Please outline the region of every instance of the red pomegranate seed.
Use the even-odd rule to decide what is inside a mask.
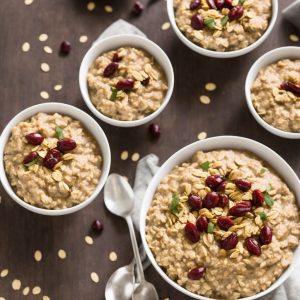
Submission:
[[[153,124],[150,124],[148,128],[149,132],[154,138],[158,138],[159,137],[161,133],[160,128],[161,127],[157,124],[151,123]]]
[[[252,194],[252,200],[253,206],[254,206],[258,207],[263,206],[264,198],[263,194],[260,190],[256,189],[255,189]]]
[[[224,0],[224,4],[227,8],[231,8],[232,6],[232,1],[234,0]]]
[[[190,3],[190,10],[194,10],[198,8],[199,8],[200,4],[200,0],[192,0]]]
[[[284,82],[280,85],[280,89],[281,89],[292,92],[293,93],[296,95],[300,95],[300,86],[298,85],[296,85],[291,82],[287,81],[288,82]]]
[[[106,77],[110,77],[115,73],[118,68],[118,64],[119,63],[113,62],[109,64],[108,64],[104,70],[103,74],[105,78]]]
[[[242,179],[238,179],[240,180],[237,180],[236,179],[235,184],[240,190],[244,192],[248,191],[251,187],[251,183],[249,181]]]
[[[205,272],[205,267],[199,266],[201,267],[197,267],[193,269],[188,272],[188,278],[191,280],[198,280],[202,278],[204,276]]]
[[[251,211],[251,206],[246,204],[247,203],[239,203],[229,209],[229,214],[233,216],[240,217],[240,216],[244,216],[246,213]]]
[[[220,185],[220,184],[224,182],[224,180],[225,180],[223,176],[219,175],[212,175],[207,177],[205,182],[208,187],[214,190],[215,190],[216,187]]]
[[[219,196],[218,207],[222,207],[223,208],[227,206],[229,202],[228,196],[224,194],[220,195]]]
[[[204,216],[202,216],[198,218],[196,222],[196,226],[199,232],[207,232],[208,226],[208,221],[206,217]]]
[[[225,191],[226,183],[224,180],[223,182],[214,188],[214,191],[219,192],[224,192]]]
[[[141,83],[143,86],[147,86],[149,84],[150,78],[150,77],[147,78],[141,81]]]
[[[62,155],[60,151],[54,148],[54,149],[49,150],[46,155],[44,159],[43,160],[43,165],[49,169],[53,169],[53,168],[60,160]]]
[[[41,134],[37,133],[31,133],[25,136],[25,137],[28,143],[32,145],[39,145],[43,142],[44,138]]]
[[[211,8],[217,10],[217,7],[214,0],[209,0],[207,1],[210,7]]]
[[[192,209],[192,210],[196,210],[196,211],[201,209],[202,207],[202,201],[201,197],[197,196],[199,195],[194,194],[190,194],[188,197],[188,203]]]
[[[260,243],[263,245],[270,244],[272,241],[272,229],[268,226],[264,226],[261,230],[259,237]]]
[[[70,151],[76,148],[77,144],[76,143],[73,139],[69,138],[64,138],[60,140],[58,140],[57,145],[58,150],[62,152],[69,151]]]
[[[250,237],[246,238],[244,243],[245,245],[245,246],[249,252],[249,253],[254,255],[259,256],[261,255],[261,248],[259,244],[254,238]]]
[[[185,233],[186,237],[192,242],[195,243],[199,241],[200,237],[199,231],[195,225],[191,223],[187,223],[185,227]]]
[[[27,164],[38,158],[38,153],[36,152],[30,152],[23,160],[23,164]]]
[[[200,30],[204,28],[204,22],[203,18],[199,15],[196,14],[192,16],[191,20],[191,24],[192,28],[196,30]]]
[[[230,227],[234,225],[233,221],[228,217],[226,216],[219,216],[217,220],[217,224],[220,228],[221,229],[227,231]]]
[[[230,250],[235,248],[238,242],[238,238],[236,234],[237,233],[232,233],[230,236],[220,242],[220,246],[221,248],[226,250]]]
[[[95,220],[92,225],[92,229],[97,233],[101,233],[104,227],[100,220]]]
[[[229,19],[232,21],[232,20],[236,20],[240,19],[243,15],[244,11],[243,6],[239,5],[232,7],[228,14]]]
[[[118,90],[122,90],[126,92],[127,91],[131,91],[133,89],[134,85],[134,81],[130,79],[122,79],[124,80],[119,80],[116,85],[116,87]]]
[[[224,0],[214,0],[215,6],[218,7],[216,8],[220,10],[221,9],[224,7]]]
[[[60,53],[66,55],[68,55],[69,54],[71,49],[71,45],[69,41],[63,41],[60,46]]]
[[[208,193],[207,193],[203,200],[203,207],[208,208],[208,209],[216,207],[218,203],[219,198],[219,194],[215,192],[210,192]]]
[[[112,62],[118,62],[122,60],[122,57],[119,56],[117,52],[116,51],[113,55],[112,60]]]
[[[144,6],[140,1],[136,1],[133,6],[132,11],[134,14],[139,15],[143,12],[144,8]]]

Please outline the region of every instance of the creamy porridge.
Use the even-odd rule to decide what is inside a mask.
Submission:
[[[194,43],[204,48],[220,52],[238,50],[246,47],[252,44],[261,37],[268,27],[272,9],[271,4],[271,0],[264,0],[260,1],[254,0],[174,0],[175,17],[178,28]]]
[[[70,117],[61,115],[57,113],[53,114],[38,113],[28,120],[21,122],[12,129],[11,136],[5,148],[4,157],[5,169],[11,185],[18,196],[26,202],[37,207],[49,209],[61,209],[74,206],[86,200],[94,191],[98,183],[101,173],[102,160],[99,148],[95,140],[82,125],[79,121],[75,120]]]
[[[247,152],[228,150],[220,150],[208,152],[197,152],[190,161],[175,167],[159,184],[148,212],[146,222],[146,240],[157,262],[170,278],[189,291],[209,297],[220,299],[234,299],[253,295],[269,287],[291,263],[293,252],[299,242],[300,232],[300,217],[293,192],[287,186],[264,162]]]
[[[98,110],[105,115],[111,118],[124,121],[129,121],[141,119],[154,112],[161,106],[168,88],[164,72],[154,59],[154,58],[143,50],[130,47],[124,47],[101,54],[95,61],[94,61],[89,70],[87,77],[88,84],[91,101]]]
[[[251,93],[253,105],[257,112],[267,123],[276,128],[288,132],[300,132],[300,60],[284,59],[265,67],[260,71],[251,88]]]

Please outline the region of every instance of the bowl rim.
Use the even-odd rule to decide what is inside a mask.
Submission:
[[[300,54],[299,47],[295,46],[285,46],[283,47],[275,48],[265,53],[256,60],[252,65],[248,72],[245,82],[245,94],[247,105],[252,115],[257,122],[264,128],[273,134],[283,138],[292,139],[300,139],[300,133],[294,132],[286,132],[277,128],[276,128],[269,124],[260,117],[253,105],[251,94],[251,86],[257,77],[260,70],[265,67],[282,59],[287,59],[292,56],[298,56],[300,60]],[[266,62],[271,58],[271,62]]]
[[[81,63],[79,71],[79,83],[81,94],[87,106],[96,117],[108,124],[119,127],[134,127],[142,125],[149,122],[160,114],[165,109],[171,98],[174,86],[174,71],[170,60],[162,48],[148,38],[135,34],[117,34],[96,41],[86,53]],[[109,47],[110,43],[123,39],[128,40],[125,43],[120,41],[120,46],[129,45],[133,42],[140,45],[135,47],[139,47],[147,52],[154,57],[156,61],[160,60],[165,62],[167,68],[161,66],[164,71],[168,84],[168,89],[163,101],[158,109],[144,118],[136,120],[128,121],[116,120],[105,115],[96,109],[89,96],[86,76],[87,78],[88,67],[86,73],[84,69],[87,65],[90,67],[89,59],[93,60],[98,56],[107,51],[113,50],[116,47]],[[154,50],[159,53],[159,60],[158,55],[153,54]],[[107,50],[97,50],[103,47],[107,48]]]
[[[100,192],[104,185],[109,173],[111,161],[110,147],[108,141],[104,132],[97,122],[89,115],[80,109],[68,104],[56,102],[49,102],[31,106],[21,111],[12,118],[3,130],[0,139],[0,180],[6,192],[13,200],[26,209],[32,212],[43,215],[52,216],[56,216],[70,214],[79,211],[94,201]],[[4,149],[11,134],[12,128],[21,122],[33,116],[39,112],[54,113],[70,116],[75,119],[79,120],[94,138],[98,145],[101,151],[102,161],[102,172],[97,186],[92,194],[85,200],[81,203],[73,207],[56,210],[41,208],[31,205],[23,200],[15,193],[8,180],[4,166]],[[75,117],[74,115],[82,115],[81,119]],[[92,125],[95,129],[91,131],[91,126],[87,125]],[[101,145],[99,142],[101,139]]]
[[[153,266],[163,279],[180,292],[195,299],[208,300],[213,300],[213,298],[202,296],[189,291],[178,284],[170,278],[167,275],[160,267],[156,261],[147,243],[145,234],[146,216],[153,199],[153,196],[161,180],[177,165],[189,159],[195,152],[200,150],[205,151],[210,151],[218,149],[237,149],[247,151],[257,156],[267,163],[282,177],[282,173],[289,174],[288,180],[286,181],[288,186],[293,185],[297,190],[292,189],[296,196],[298,207],[300,203],[300,181],[294,170],[290,167],[286,161],[273,150],[259,142],[244,137],[234,136],[216,136],[192,143],[182,148],[176,152],[165,161],[154,176],[147,189],[143,199],[140,217],[140,232],[143,245],[148,258]],[[290,275],[293,272],[300,260],[300,243],[295,250],[292,262],[290,265],[272,285],[267,289],[254,295],[242,298],[238,300],[253,300],[261,297],[271,292],[283,283]],[[276,163],[278,167],[273,167]]]
[[[258,39],[253,43],[244,48],[238,50],[221,52],[219,51],[215,51],[206,49],[196,44],[191,41],[181,32],[176,23],[173,5],[173,0],[167,0],[167,11],[168,15],[171,25],[177,36],[184,44],[192,50],[196,52],[205,56],[217,58],[231,58],[241,56],[246,54],[253,50],[262,44],[267,38],[270,34],[273,29],[277,19],[278,15],[278,0],[272,0],[272,13],[268,28],[266,30],[259,39]]]

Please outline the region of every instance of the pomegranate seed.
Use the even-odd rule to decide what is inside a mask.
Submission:
[[[232,1],[234,0],[224,0],[224,4],[227,8],[231,8],[232,6]]]
[[[208,192],[203,200],[203,207],[208,208],[208,209],[216,207],[218,203],[219,198],[219,194],[218,194],[215,192],[209,192],[209,194]]]
[[[249,181],[242,179],[238,179],[240,180],[237,180],[236,179],[235,184],[240,190],[244,192],[248,191],[251,187],[251,183]]]
[[[160,131],[160,126],[157,124],[151,123],[153,124],[150,124],[148,128],[149,132],[154,138],[158,138],[159,137],[161,132]]]
[[[30,152],[23,160],[23,164],[27,164],[38,158],[38,153],[36,152]]]
[[[229,202],[228,196],[226,195],[219,195],[218,207],[222,207],[223,208],[227,206]]]
[[[199,232],[207,232],[208,226],[208,221],[206,217],[205,216],[201,216],[201,218],[200,216],[196,222],[196,225]]]
[[[25,136],[25,137],[28,143],[32,145],[39,145],[43,142],[44,138],[41,134],[37,133],[31,133]]]
[[[53,169],[53,168],[60,160],[62,155],[60,151],[54,148],[54,149],[49,150],[46,155],[44,159],[43,160],[43,165],[49,169]]]
[[[119,90],[127,91],[131,91],[133,89],[134,85],[134,81],[131,79],[122,79],[124,80],[119,80],[116,85],[116,88]]]
[[[227,231],[230,227],[234,225],[233,221],[228,217],[226,216],[219,216],[217,220],[217,224],[220,228],[221,229]]]
[[[208,187],[214,190],[222,183],[223,183],[225,179],[224,178],[223,176],[219,175],[212,175],[207,177],[205,182]]]
[[[58,150],[62,152],[69,151],[70,151],[76,148],[77,144],[76,143],[73,139],[69,138],[64,138],[60,140],[58,140],[57,145]]]
[[[199,241],[200,237],[199,231],[198,231],[196,226],[195,225],[191,223],[187,223],[185,227],[185,233],[186,237],[192,242],[195,243]]]
[[[244,243],[245,245],[245,246],[249,252],[251,254],[259,256],[261,255],[261,248],[259,244],[254,238],[249,237],[247,238],[246,238]]]
[[[141,81],[141,83],[143,86],[147,86],[149,84],[150,78],[150,77],[147,78]]]
[[[193,269],[188,272],[188,278],[191,280],[197,280],[201,279],[204,275],[205,271],[205,267],[197,267]]]
[[[118,62],[122,60],[122,57],[119,56],[117,52],[116,51],[113,55],[112,62]]]
[[[97,233],[101,233],[104,227],[100,220],[95,220],[92,225],[92,229]]]
[[[137,15],[139,15],[143,12],[144,8],[144,6],[140,1],[136,1],[133,6],[132,11],[134,13]]]
[[[198,8],[199,8],[200,4],[200,0],[192,0],[190,3],[190,10],[194,10]]]
[[[237,233],[232,233],[230,236],[220,242],[220,244],[221,248],[226,250],[230,250],[235,248],[238,242],[238,238],[236,234]]]
[[[71,45],[69,41],[63,41],[60,46],[60,53],[66,55],[68,55],[69,54],[71,49]]]
[[[242,201],[237,204],[242,205],[252,208],[252,204],[251,201]]]
[[[217,185],[214,189],[214,191],[219,192],[224,192],[225,191],[226,183],[224,180],[221,184]]]
[[[263,245],[270,244],[272,241],[272,229],[268,226],[264,226],[261,230],[259,237],[260,241],[261,244]]]
[[[108,64],[104,70],[103,74],[105,78],[106,77],[110,77],[115,73],[118,68],[118,64],[119,63],[113,62],[109,64]]]
[[[280,89],[281,89],[292,92],[293,93],[296,95],[300,95],[300,86],[298,85],[296,85],[291,82],[284,82],[280,85]]]
[[[192,210],[196,210],[196,211],[201,209],[202,207],[202,202],[201,197],[197,196],[199,195],[194,194],[190,194],[188,197],[188,203],[192,209]]]
[[[211,8],[217,10],[217,7],[214,0],[209,0],[207,1],[210,7]]]
[[[200,30],[203,29],[205,24],[204,23],[203,18],[199,15],[196,14],[192,16],[191,20],[191,24],[192,28],[196,30]]]
[[[240,19],[243,15],[244,11],[243,6],[239,5],[232,7],[228,14],[228,16],[231,21],[234,20]]]
[[[221,9],[224,7],[224,0],[214,0],[215,6],[218,7],[216,8],[220,10]]]
[[[254,206],[258,207],[263,206],[264,198],[263,193],[259,190],[257,189],[253,191],[252,196],[252,200],[253,206]]]
[[[251,206],[244,203],[239,203],[229,209],[229,214],[233,216],[240,217],[240,216],[244,216],[246,213],[251,211]]]

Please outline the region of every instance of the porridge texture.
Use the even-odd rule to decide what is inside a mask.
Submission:
[[[157,262],[170,278],[189,291],[202,295],[219,299],[236,299],[253,295],[269,287],[291,263],[294,249],[298,246],[300,231],[300,220],[294,194],[272,169],[250,153],[232,150],[219,150],[207,152],[197,152],[190,161],[177,166],[162,180],[157,189],[147,215],[146,226],[146,240]]]
[[[269,21],[271,17],[271,0],[264,0],[260,1],[254,0],[227,0],[223,1],[215,0],[174,0],[175,17],[178,28],[194,43],[204,48],[220,52],[238,50],[246,47],[252,44],[261,37],[268,27]]]
[[[267,123],[276,128],[288,132],[300,132],[300,60],[284,59],[265,67],[259,72],[257,77],[252,86],[251,90],[252,100],[254,107],[258,113]]]
[[[5,148],[4,157],[5,169],[11,185],[18,196],[28,203],[41,208],[50,209],[61,209],[74,206],[86,200],[94,191],[98,183],[101,173],[102,160],[99,148],[96,142],[79,121],[75,120],[70,117],[61,115],[57,113],[53,114],[38,113],[28,120],[21,122],[12,129],[11,136]]]
[[[91,101],[98,110],[105,115],[111,118],[124,121],[129,121],[141,119],[156,111],[161,105],[163,101],[168,88],[163,70],[151,56],[143,50],[130,47],[124,47],[101,54],[95,61],[94,61],[89,70],[87,77],[88,84]]]

